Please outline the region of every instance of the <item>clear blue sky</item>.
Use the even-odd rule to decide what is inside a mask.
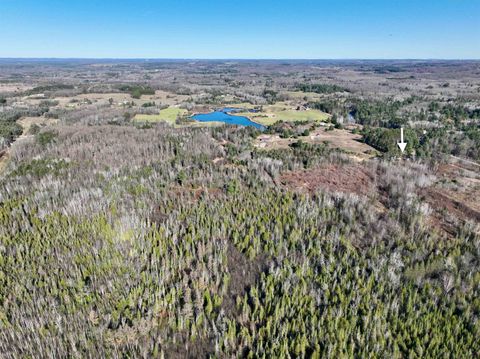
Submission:
[[[155,0],[0,0],[0,57],[71,57],[94,58],[333,58],[480,58],[480,0],[275,0]]]

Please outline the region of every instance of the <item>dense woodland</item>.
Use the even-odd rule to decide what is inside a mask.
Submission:
[[[349,113],[363,126],[363,140],[382,152],[379,156],[360,165],[371,175],[369,195],[322,190],[302,191],[285,185],[281,177],[293,171],[306,171],[324,166],[347,168],[357,165],[344,151],[322,144],[295,143],[288,148],[268,151],[253,147],[258,129],[226,126],[206,128],[175,127],[162,123],[141,126],[130,121],[134,113],[160,105],[96,108],[97,118],[90,117],[95,105],[86,104],[84,110],[61,112],[52,103],[43,102],[36,107],[2,111],[0,134],[6,147],[21,133],[16,119],[57,111],[60,124],[33,129],[31,136],[10,147],[10,158],[0,180],[0,351],[5,358],[30,357],[152,357],[343,358],[352,357],[405,358],[475,358],[480,352],[480,238],[476,221],[457,222],[454,232],[448,236],[429,222],[432,209],[422,201],[421,192],[435,181],[433,170],[449,154],[479,160],[478,108],[429,104],[415,116],[424,116],[435,127],[417,127],[412,120],[411,96],[401,100],[362,98],[357,89],[343,83],[300,87],[296,78],[286,85],[297,91],[322,93],[326,98],[308,103],[330,113],[339,127]],[[276,78],[272,91],[245,94],[252,102],[265,104],[278,100],[283,75]],[[156,87],[156,83],[112,86],[136,99]],[[395,134],[400,124],[406,125],[407,153],[400,163]],[[29,92],[80,91],[78,86],[56,84]],[[192,78],[200,72],[215,77],[215,65],[190,69]],[[234,87],[246,80],[232,75]],[[266,131],[281,131],[277,124]],[[116,69],[108,76],[116,79]],[[384,65],[374,69],[386,71]]]
[[[21,126],[15,122],[20,118],[20,114],[0,113],[0,150],[12,143],[17,137],[21,135],[23,131]]]

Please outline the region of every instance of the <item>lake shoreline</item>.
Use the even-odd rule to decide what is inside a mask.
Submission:
[[[225,108],[220,108],[212,110],[209,112],[204,112],[194,113],[189,117],[192,119],[199,122],[222,122],[226,124],[248,127],[248,126],[257,128],[261,130],[265,130],[267,128],[263,124],[253,121],[250,117],[242,115],[242,116],[235,115],[235,111],[240,112],[244,112],[244,110],[239,108],[238,109],[234,108],[224,107]],[[227,119],[222,118],[218,119],[204,120],[200,120],[195,117],[202,116],[218,116],[218,114],[222,114],[226,115],[226,118],[236,118],[238,121],[230,123]],[[249,123],[242,123],[242,119],[246,119]]]

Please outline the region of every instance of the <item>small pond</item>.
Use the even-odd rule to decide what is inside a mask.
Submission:
[[[241,109],[231,108],[223,108],[209,113],[203,114],[197,114],[192,116],[192,118],[198,121],[203,122],[223,122],[227,124],[233,125],[248,126],[252,126],[262,130],[266,128],[262,125],[252,121],[248,118],[243,116],[238,116],[231,114],[237,112],[242,111]]]

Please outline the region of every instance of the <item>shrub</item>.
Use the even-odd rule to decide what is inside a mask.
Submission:
[[[56,139],[58,135],[59,134],[55,131],[51,130],[49,131],[45,131],[37,134],[36,137],[36,142],[42,146],[46,146],[54,142]]]

